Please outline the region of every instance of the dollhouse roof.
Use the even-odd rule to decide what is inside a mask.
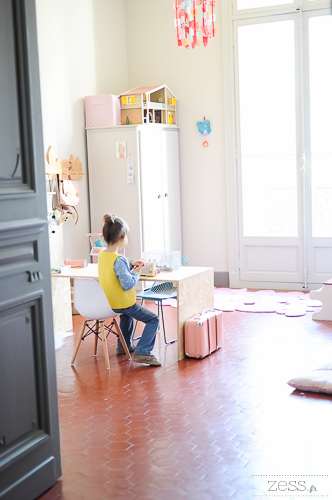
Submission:
[[[158,86],[140,87],[137,87],[126,92],[119,94],[121,96],[130,95],[145,94],[149,94],[156,91],[166,87],[169,91],[175,97],[174,93],[171,91],[167,85],[162,85]]]

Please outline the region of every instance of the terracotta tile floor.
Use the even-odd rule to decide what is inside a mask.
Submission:
[[[74,368],[70,363],[76,336],[68,338],[64,347],[56,352],[61,431],[63,476],[40,500],[63,500],[82,499],[93,500],[112,499],[204,500],[217,499],[251,500],[261,498],[293,499],[305,494],[316,500],[331,495],[332,397],[294,391],[286,383],[291,377],[332,353],[332,322],[313,322],[311,312],[304,317],[290,318],[275,314],[230,312],[224,314],[224,348],[203,360],[187,359],[177,363],[177,344],[166,346],[158,333],[154,353],[162,362],[162,368],[144,367],[115,356],[115,337],[109,340],[111,370],[106,370],[101,346],[95,359],[93,355],[93,339],[89,338],[83,343]],[[175,332],[176,310],[166,306],[167,328],[170,338]],[[74,330],[78,333],[83,318],[74,316]]]

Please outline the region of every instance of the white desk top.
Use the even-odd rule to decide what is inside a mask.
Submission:
[[[213,267],[201,267],[185,266],[181,266],[181,268],[175,271],[167,272],[161,272],[156,275],[158,276],[152,277],[140,276],[140,281],[147,281],[174,282],[172,283],[182,281],[202,273],[209,271],[213,271]],[[51,275],[52,277],[67,278],[73,278],[77,277],[82,278],[89,278],[98,279],[98,264],[88,264],[87,268],[73,268],[68,271],[63,272],[59,273],[52,273]]]

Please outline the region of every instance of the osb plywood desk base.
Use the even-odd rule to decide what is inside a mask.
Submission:
[[[156,277],[150,278],[141,276],[140,281],[165,282],[172,282],[177,289],[177,297],[178,301],[177,314],[178,361],[184,358],[184,345],[183,326],[186,320],[202,312],[206,309],[214,309],[214,269],[211,267],[199,267],[185,266],[176,271],[159,273]],[[52,273],[52,279],[59,278],[64,278],[68,279],[77,277],[98,279],[98,264],[89,264],[86,268],[78,269],[72,269],[68,272],[60,274]],[[54,305],[58,301],[53,297]],[[70,295],[68,299],[70,304]]]

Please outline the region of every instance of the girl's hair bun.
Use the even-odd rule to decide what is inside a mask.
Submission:
[[[103,219],[105,224],[110,224],[110,223],[114,224],[115,223],[114,216],[110,214],[105,214]]]
[[[129,229],[128,225],[125,220],[120,217],[115,216],[110,214],[105,214],[103,218],[103,222],[104,222],[102,231],[104,240],[108,244],[112,244],[117,242],[123,237],[129,233]]]

